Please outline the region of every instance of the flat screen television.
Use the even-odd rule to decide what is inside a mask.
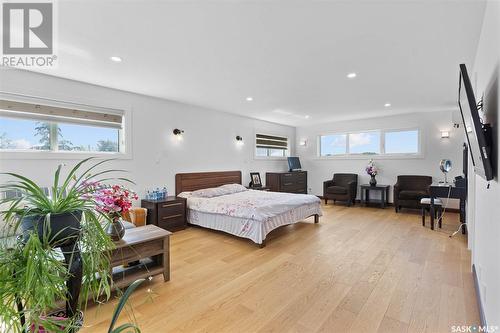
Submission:
[[[491,160],[491,140],[489,131],[490,127],[482,123],[479,114],[474,94],[471,83],[465,64],[460,64],[459,94],[458,103],[461,112],[463,125],[467,139],[475,172],[479,175],[487,180],[493,179],[493,170]]]
[[[288,158],[289,171],[300,170],[301,168],[301,166],[300,161],[298,157],[288,157],[287,160]]]

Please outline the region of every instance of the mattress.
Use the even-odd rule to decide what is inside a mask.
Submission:
[[[189,223],[207,228],[226,232],[239,237],[250,239],[258,244],[262,244],[269,232],[281,226],[297,223],[313,215],[322,216],[319,197],[311,195],[282,193],[250,190],[208,198],[193,197],[189,192],[180,194],[187,198],[188,213],[187,217]]]

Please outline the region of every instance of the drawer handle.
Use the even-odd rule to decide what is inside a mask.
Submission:
[[[293,185],[293,183],[284,183],[284,187],[285,186]]]
[[[292,174],[284,174],[285,178],[286,177],[292,176]]]
[[[184,203],[178,202],[180,203],[166,204],[162,205],[163,208],[165,208],[169,207],[182,205]]]
[[[167,216],[162,217],[163,220],[177,218],[177,217],[181,217],[184,215],[180,214],[175,214],[177,215]]]

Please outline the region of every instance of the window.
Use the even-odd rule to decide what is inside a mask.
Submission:
[[[409,154],[420,154],[420,134],[418,129],[412,129],[410,130],[378,130],[359,132],[353,132],[342,134],[321,135],[318,140],[319,144],[319,157],[326,157],[340,155],[386,155]]]
[[[115,109],[113,113],[98,112],[72,109],[25,103],[4,100],[0,100],[0,151],[36,151],[93,152],[112,153],[123,152],[122,135],[123,113]]]
[[[50,150],[49,130],[38,122],[33,120],[9,118],[0,117],[0,150]]]
[[[364,154],[369,155],[380,154],[380,132],[370,132],[350,133],[348,138],[349,146],[349,154]]]
[[[403,130],[399,131],[389,131],[385,132],[385,154],[392,154],[409,153],[414,154],[419,153],[419,135],[418,130]]]
[[[347,140],[347,134],[336,134],[334,135],[326,135],[320,137],[320,156],[331,156],[345,154],[347,153],[347,148],[346,144]]]
[[[256,157],[260,157],[283,158],[289,156],[288,138],[270,135],[260,134],[256,134],[256,148],[255,153]]]

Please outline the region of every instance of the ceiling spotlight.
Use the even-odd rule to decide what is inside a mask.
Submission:
[[[390,103],[386,103],[385,102],[384,107],[389,107],[392,105]]]
[[[250,97],[250,96],[246,98],[246,101],[250,101],[248,102],[253,101],[253,97]]]
[[[354,73],[351,73],[347,74],[347,78],[350,78],[351,79],[356,77],[357,75],[357,74],[353,72]]]
[[[309,115],[305,115],[304,117],[305,119],[309,119],[311,117]]]
[[[122,58],[117,56],[111,56],[110,59],[115,62],[122,62]]]

